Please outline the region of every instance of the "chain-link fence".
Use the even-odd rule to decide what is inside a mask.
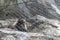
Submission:
[[[18,20],[17,27],[21,28],[19,30],[23,28],[18,27],[21,26],[20,24],[20,21],[21,22],[23,23],[21,23],[21,24],[25,25],[24,24],[24,22],[23,22],[22,21],[22,20],[20,19],[27,20],[25,22],[29,22],[27,24],[29,23],[29,27],[32,28],[33,26],[33,29],[36,25],[37,27],[36,23],[39,24],[40,24],[39,20],[37,23],[37,18],[39,17],[33,17],[37,15],[43,16],[50,19],[56,19],[60,20],[60,16],[56,16],[59,15],[54,11],[52,11],[50,10],[54,10],[55,9],[52,9],[51,4],[50,5],[47,1],[46,3],[48,4],[44,5],[39,3],[35,0],[27,0],[29,1],[25,0],[0,0],[0,19],[16,19],[16,18],[21,20],[19,21]],[[50,11],[51,11],[52,12],[54,13],[50,13]],[[34,18],[35,18],[35,19],[34,20]],[[23,30],[24,30],[25,29],[23,29]]]
[[[28,1],[26,0],[0,0],[0,9],[1,11],[0,12],[1,16],[0,14],[0,19],[16,19],[16,18],[21,20],[17,20],[19,21],[18,22],[16,26],[17,29],[19,30],[23,30],[27,31],[23,28],[25,27],[27,29],[25,26],[26,26],[26,25],[21,19],[25,20],[30,21],[26,24],[30,23],[29,25],[32,30],[34,27],[35,25],[36,27],[39,23],[39,20],[37,23],[35,19],[37,18],[33,19],[32,17],[38,15],[41,15],[46,17],[47,16],[50,18],[51,17],[53,17],[48,15],[47,14],[49,13],[45,6],[41,4],[37,3],[37,1],[35,0]],[[32,25],[30,26],[31,23]],[[46,14],[44,13],[48,13]],[[31,1],[32,1],[32,2],[31,3]],[[28,4],[27,5],[27,3],[28,3]],[[32,18],[32,21],[31,19]],[[26,22],[27,21],[25,21],[25,22]],[[22,23],[21,24],[21,22],[22,22]],[[37,25],[36,26],[36,24],[37,24]],[[23,25],[24,25],[24,26],[23,27]],[[10,27],[11,27],[11,26],[10,25]],[[32,27],[33,27],[33,28],[32,28]]]

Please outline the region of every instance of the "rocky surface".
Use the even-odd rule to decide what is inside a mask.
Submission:
[[[40,21],[40,24],[38,26],[34,26],[34,28],[29,30],[28,28],[29,32],[14,31],[16,30],[8,29],[8,28],[2,28],[2,29],[0,29],[0,38],[1,40],[60,40],[60,29],[58,29],[58,26],[55,27],[55,26],[52,25],[50,24],[49,24],[49,21],[46,20],[45,19],[47,18],[44,19],[44,20],[42,20],[43,19],[43,17],[40,17],[40,20],[38,16],[38,19]],[[43,23],[41,23],[41,21],[43,21]],[[54,23],[52,22],[52,23]],[[58,23],[56,22],[56,23]],[[42,18],[42,19],[41,18]],[[50,20],[51,20],[51,19]],[[45,20],[45,21],[44,21]]]
[[[1,10],[0,13],[1,15],[0,16],[2,17],[0,19],[13,19],[13,18],[17,18],[20,19],[23,18],[23,19],[26,19],[26,24],[27,24],[27,27],[28,29],[27,29],[27,32],[18,31],[18,30],[17,31],[15,29],[12,30],[11,28],[7,28],[7,29],[3,28],[2,29],[0,28],[0,40],[60,40],[60,14],[59,14],[60,12],[59,12],[59,0],[29,0],[27,1],[27,0],[18,0],[17,3],[15,6],[16,0],[14,1],[11,0],[11,3],[10,0],[7,1],[7,0],[5,1],[5,4],[6,4],[4,7],[2,7],[0,10]],[[7,2],[9,6],[6,6],[7,5]],[[4,1],[1,1],[0,3]],[[3,5],[2,3],[1,5]],[[19,25],[18,27],[20,27]],[[8,2],[9,1],[9,3]],[[12,24],[10,23],[10,24]],[[6,7],[5,7],[6,6]],[[4,21],[5,22],[5,21]],[[7,23],[8,24],[8,23]]]
[[[30,35],[29,37],[28,33],[24,32],[20,32],[20,34],[18,30],[17,33],[13,30],[11,29],[5,28],[1,30],[0,28],[0,40],[29,40],[30,39]],[[10,31],[10,32],[9,33],[9,31]]]

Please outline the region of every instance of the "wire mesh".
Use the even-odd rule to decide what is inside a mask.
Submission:
[[[36,22],[36,20],[34,19],[31,20],[31,19],[33,16],[40,15],[48,18],[54,18],[55,16],[54,16],[48,12],[47,8],[44,5],[37,3],[37,1],[33,1],[28,3],[28,4],[26,4],[27,2],[24,1],[24,0],[9,0],[7,1],[7,0],[0,0],[0,9],[1,11],[0,11],[0,15],[1,16],[0,19],[15,19],[16,17],[17,19],[23,19],[29,22],[29,23],[33,24],[31,26],[29,25],[31,29],[33,27],[34,28],[34,26],[36,25],[36,23],[39,24],[40,22]],[[16,27],[19,30],[21,29],[21,30],[25,30],[26,31],[25,29],[22,29],[23,27],[22,28],[20,22],[17,23]],[[24,25],[24,23],[22,25]],[[29,4],[29,3],[31,3]],[[20,4],[20,5],[19,5]],[[33,21],[32,20],[33,20]],[[22,22],[22,21],[21,21]],[[32,21],[32,22],[31,21]]]
[[[32,17],[34,15],[28,12],[27,8],[30,10],[30,9],[32,9],[32,8],[29,9],[27,6],[24,6],[24,5],[26,5],[25,3],[27,2],[24,2],[23,0],[18,0],[18,1],[17,0],[0,0],[0,9],[1,11],[0,11],[0,14],[1,14],[0,16],[2,17],[0,19],[14,19],[15,18],[21,19],[22,17],[23,19],[29,20],[29,16],[31,16]],[[17,23],[16,27],[19,30],[23,31],[23,30],[26,31],[26,29],[23,28],[20,23],[20,21]],[[35,22],[32,22],[33,23],[31,27],[35,25]],[[32,12],[35,13],[35,15],[38,14],[34,12],[35,10],[33,10]],[[19,4],[22,4],[22,5],[20,5],[20,7],[19,7]],[[24,7],[22,8],[23,5]],[[18,1],[20,1],[19,3]],[[22,25],[24,25],[24,23]],[[12,28],[12,26],[10,26]],[[30,7],[32,6],[32,5]],[[34,2],[34,1],[33,1]],[[37,5],[37,4],[36,5]],[[34,6],[33,7],[34,7]],[[27,8],[26,8],[27,7]],[[34,9],[34,8],[33,8]],[[32,16],[31,16],[32,15]],[[22,21],[21,22],[22,22]],[[34,25],[33,24],[34,24]]]

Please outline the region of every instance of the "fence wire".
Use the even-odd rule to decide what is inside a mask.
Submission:
[[[4,5],[2,5],[0,6],[0,10],[2,10],[0,11],[0,15],[1,16],[0,19],[14,19],[14,18],[17,18],[17,19],[23,19],[29,22],[28,23],[30,23],[31,24],[31,26],[29,25],[30,28],[33,29],[35,26],[38,26],[40,24],[40,22],[36,22],[36,20],[32,18],[32,20],[30,18],[37,15],[41,15],[41,16],[47,17],[47,18],[54,18],[54,17],[56,18],[54,15],[50,14],[45,6],[41,4],[38,3],[33,1],[33,2],[30,2],[30,4],[26,4],[26,2],[23,1],[23,0],[20,0],[20,2],[18,2],[15,0],[15,2],[13,1],[13,3],[11,3],[12,1],[11,2],[9,1],[8,5],[6,3],[3,3]],[[18,21],[18,23],[16,24],[16,26],[15,26],[19,30],[23,31],[23,30],[26,31],[23,27],[23,26],[21,26],[21,24],[24,25],[24,22],[21,21]],[[26,5],[22,8],[23,5]],[[22,3],[21,1],[23,1]],[[21,5],[18,4],[21,4]],[[27,10],[27,9],[29,9]],[[28,11],[28,10],[30,10]],[[29,17],[29,16],[31,16]],[[36,25],[36,24],[38,24]],[[32,28],[32,27],[34,27]],[[10,4],[11,3],[11,4]],[[19,7],[20,6],[20,7]],[[33,20],[33,21],[32,21]],[[32,22],[31,22],[32,21]],[[22,22],[22,23],[21,22]],[[11,26],[10,26],[11,27]]]

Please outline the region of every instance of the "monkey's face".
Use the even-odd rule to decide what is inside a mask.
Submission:
[[[23,26],[21,27],[27,30],[26,21],[24,19],[20,21],[20,25]]]

